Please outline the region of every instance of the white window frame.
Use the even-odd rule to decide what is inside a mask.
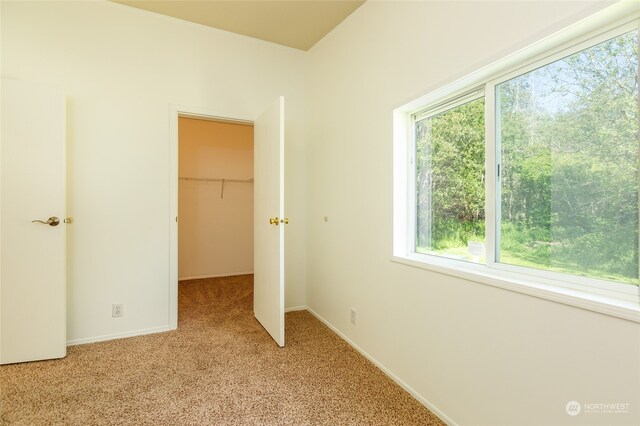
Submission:
[[[563,30],[470,75],[398,107],[393,111],[394,145],[394,186],[393,261],[527,294],[640,322],[640,286],[617,283],[585,277],[495,262],[497,230],[500,222],[500,187],[496,177],[500,154],[495,135],[495,86],[503,82],[536,69],[629,31],[640,28],[640,8],[633,2],[619,2]],[[458,100],[479,89],[484,90],[486,136],[485,134],[486,216],[486,265],[478,264],[436,255],[416,253],[416,223],[415,116],[433,111],[441,107],[452,108]]]

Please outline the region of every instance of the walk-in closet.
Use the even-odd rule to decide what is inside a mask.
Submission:
[[[208,120],[189,117],[180,117],[178,130],[179,141],[178,224],[178,273],[180,281],[253,274],[253,125]]]

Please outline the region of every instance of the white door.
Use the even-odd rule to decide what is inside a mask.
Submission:
[[[284,218],[284,98],[280,97],[254,122],[254,315],[279,346],[284,347],[284,225],[289,220]]]
[[[64,220],[66,207],[66,131],[65,100],[62,95],[27,83],[3,79],[1,84],[0,197],[0,364],[65,357],[66,353],[66,236]],[[38,219],[46,223],[31,222]]]

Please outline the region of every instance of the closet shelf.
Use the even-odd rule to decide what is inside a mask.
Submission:
[[[229,182],[250,183],[254,183],[254,179],[253,178],[249,179],[237,179],[215,178],[209,178],[187,177],[179,177],[179,180],[194,181],[220,182]]]

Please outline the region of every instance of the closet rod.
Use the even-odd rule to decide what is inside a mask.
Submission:
[[[254,179],[253,178],[249,179],[236,179],[214,178],[207,178],[185,177],[179,177],[180,180],[188,180],[199,181],[232,182],[249,183],[253,183]]]

